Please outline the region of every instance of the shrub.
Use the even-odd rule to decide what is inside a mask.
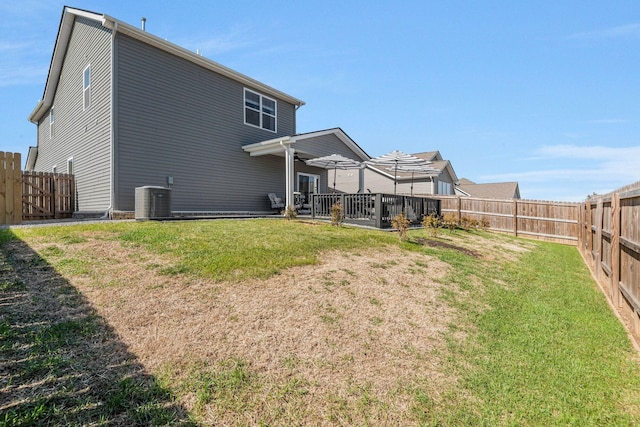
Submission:
[[[339,201],[332,205],[331,210],[331,224],[335,226],[339,226],[344,220],[345,216],[344,215],[344,209],[340,202]]]
[[[407,232],[409,228],[410,222],[403,213],[399,214],[392,219],[391,224],[394,229],[398,231],[399,236],[400,240],[405,240],[407,236]]]
[[[437,237],[439,230],[440,224],[440,220],[435,213],[423,217],[422,224],[425,229],[428,229],[432,237]]]
[[[444,214],[443,221],[444,224],[449,230],[451,234],[457,227],[458,225],[458,222],[455,214],[451,213]]]
[[[288,220],[292,220],[296,218],[297,216],[297,212],[295,208],[291,205],[290,205],[280,213]]]
[[[469,231],[469,230],[471,226],[471,220],[470,218],[466,216],[462,216],[460,220],[460,227],[465,231]]]
[[[486,217],[482,217],[482,218],[480,221],[480,227],[485,231],[487,231],[490,227],[490,222],[488,218]]]

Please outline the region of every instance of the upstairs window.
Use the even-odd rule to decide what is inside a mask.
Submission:
[[[83,111],[90,107],[91,100],[91,66],[89,65],[83,70]]]
[[[276,131],[277,115],[277,108],[276,101],[265,96],[245,88],[244,92],[245,124],[254,126],[274,132]]]
[[[49,118],[50,124],[50,139],[54,137],[54,124],[55,120],[54,109],[53,106],[50,110]]]

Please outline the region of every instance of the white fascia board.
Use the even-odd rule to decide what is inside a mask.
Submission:
[[[36,125],[46,113],[52,105],[54,96],[56,91],[60,76],[71,33],[76,16],[80,16],[97,21],[104,25],[105,21],[104,16],[90,12],[69,7],[65,7],[63,13],[56,41],[42,100],[41,99],[27,119]]]
[[[36,146],[30,146],[25,164],[25,170],[30,171],[34,170],[36,160],[37,158],[38,151],[38,147]]]
[[[250,154],[250,156],[260,156],[270,154],[280,153],[285,151],[283,144],[289,145],[295,142],[288,136],[276,138],[269,140],[263,141],[256,143],[243,146],[242,149]]]
[[[454,186],[454,192],[459,193],[461,193],[457,195],[462,195],[468,197],[470,197],[470,194],[466,192],[460,188],[456,186]]]

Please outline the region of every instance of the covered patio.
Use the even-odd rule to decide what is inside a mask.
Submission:
[[[296,206],[296,196],[303,198],[306,203],[311,203],[312,196],[329,191],[327,169],[318,167],[308,166],[304,161],[310,159],[337,154],[362,162],[370,158],[341,128],[335,128],[314,132],[284,136],[248,145],[242,146],[243,150],[253,157],[268,155],[284,157],[285,186],[284,190],[285,206]],[[359,182],[358,191],[364,191],[364,175],[362,170],[355,172],[359,174]],[[274,188],[273,192],[282,192],[282,189]]]

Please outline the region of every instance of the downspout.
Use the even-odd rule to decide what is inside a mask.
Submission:
[[[114,118],[115,105],[114,100],[115,91],[114,82],[115,63],[114,59],[115,39],[118,28],[118,22],[114,22],[111,39],[110,83],[111,87],[110,102],[110,151],[109,155],[110,161],[110,202],[109,206],[101,218],[104,219],[110,219],[115,197],[115,190],[114,186],[115,178],[115,171],[114,167],[115,163],[114,155],[115,135],[114,129],[115,125]]]

